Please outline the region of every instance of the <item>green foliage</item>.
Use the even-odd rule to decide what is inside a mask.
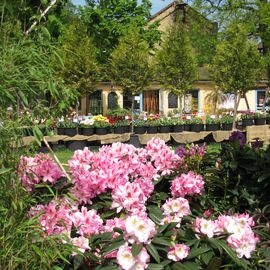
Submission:
[[[216,124],[220,123],[220,119],[217,117],[214,118],[208,115],[206,117],[206,124]]]
[[[0,59],[0,79],[1,83],[0,90],[0,100],[2,108],[5,109],[10,106],[17,109],[18,113],[22,109],[28,109],[34,111],[38,116],[43,115],[44,119],[52,116],[61,114],[71,102],[74,102],[75,98],[74,94],[64,86],[62,81],[59,77],[57,71],[62,68],[61,59],[56,48],[47,37],[41,34],[34,40],[28,39],[28,40],[20,38],[20,31],[10,25],[6,24],[0,31],[4,38],[0,42],[0,52],[2,57]],[[14,31],[16,31],[16,35],[14,38]]]
[[[228,124],[233,123],[233,117],[229,115],[223,115],[220,120],[221,123],[224,124]]]
[[[0,127],[0,219],[0,261],[1,269],[6,270],[19,269],[26,270],[31,269],[35,270],[42,269],[54,269],[53,267],[59,265],[65,260],[71,252],[70,246],[60,244],[60,239],[56,236],[44,238],[42,229],[38,225],[37,219],[29,218],[28,212],[31,206],[36,205],[38,199],[27,192],[23,188],[17,177],[17,166],[19,158],[22,154],[30,156],[32,148],[25,148],[21,147],[22,139],[19,128],[20,124],[13,120],[9,120],[5,115],[1,114],[1,119],[4,120],[4,125]]]
[[[128,29],[132,26],[138,29],[143,38],[152,49],[155,43],[160,39],[160,34],[157,28],[157,22],[149,27],[145,27],[147,24],[147,20],[150,16],[151,1],[147,0],[143,0],[140,4],[136,0],[132,0],[112,1],[114,0],[101,1],[89,0],[87,6],[81,8],[80,13],[83,22],[87,25],[89,32],[93,34],[94,43],[97,48],[97,58],[100,63],[105,64],[107,63],[110,56],[114,49],[118,45],[119,39],[127,33]]]
[[[248,33],[244,25],[237,23],[235,23],[229,26],[224,36],[217,46],[216,53],[210,68],[212,77],[219,88],[226,93],[244,94],[255,86],[258,79],[261,76],[262,66],[261,58],[255,44],[247,38]]]
[[[63,60],[64,68],[62,73],[63,79],[68,87],[80,93],[81,94],[90,93],[95,90],[95,86],[100,76],[100,69],[98,64],[96,60],[96,49],[93,44],[92,38],[90,37],[86,27],[84,24],[78,21],[75,21],[67,27],[63,35],[63,43],[62,48]]]
[[[156,72],[160,82],[168,89],[178,96],[183,95],[188,91],[192,89],[193,82],[196,78],[196,67],[195,58],[192,52],[192,49],[188,35],[183,23],[178,20],[176,26],[171,29],[167,37],[157,55],[157,70]]]
[[[124,93],[134,95],[142,92],[147,87],[150,82],[151,77],[151,73],[149,55],[149,48],[146,42],[142,38],[139,32],[136,28],[130,28],[126,34],[120,39],[119,44],[112,54],[110,62],[110,74],[112,79],[117,85],[121,87]]]

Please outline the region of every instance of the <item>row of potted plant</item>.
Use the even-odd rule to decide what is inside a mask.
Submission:
[[[243,126],[260,125],[270,124],[270,115],[268,114],[257,112],[244,111],[243,113],[242,111],[240,118],[242,121],[242,126]]]

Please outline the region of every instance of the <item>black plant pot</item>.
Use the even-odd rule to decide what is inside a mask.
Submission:
[[[63,128],[57,128],[57,134],[60,135],[65,135],[65,129]]]
[[[158,133],[158,126],[151,126],[147,127],[147,133],[152,134]]]
[[[200,132],[204,130],[204,124],[191,124],[191,131],[194,132]]]
[[[65,128],[64,130],[64,134],[68,136],[73,136],[77,135],[77,129],[75,128]]]
[[[125,132],[123,133],[130,133],[131,131],[131,126],[124,126],[124,130]]]
[[[216,123],[217,124],[206,124],[206,131],[215,131],[220,130],[220,124]]]
[[[89,127],[91,128],[81,128],[81,134],[85,136],[92,136],[94,133],[94,127]]]
[[[142,134],[146,133],[147,128],[144,126],[140,126],[136,127],[135,125],[134,129],[134,133],[137,134]]]
[[[233,124],[231,123],[223,123],[222,126],[222,130],[227,131],[228,131],[232,130]]]
[[[176,133],[183,132],[184,128],[184,125],[176,125],[172,127],[172,132]]]
[[[266,118],[266,124],[270,124],[270,118]]]
[[[184,124],[184,131],[191,131],[191,125],[189,124]]]
[[[114,133],[119,134],[124,134],[126,131],[126,127],[124,126],[119,126],[114,128]]]
[[[242,119],[242,126],[244,127],[248,126],[252,126],[254,124],[253,119]]]
[[[159,131],[161,133],[170,133],[171,131],[171,126],[160,126]]]
[[[108,128],[106,127],[97,127],[99,128],[95,128],[95,133],[98,135],[106,135],[108,132]]]
[[[266,118],[257,118],[259,119],[254,119],[255,126],[256,125],[265,125],[266,123]]]

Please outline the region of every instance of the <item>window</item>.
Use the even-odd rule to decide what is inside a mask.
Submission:
[[[118,107],[118,97],[116,93],[114,92],[110,92],[108,95],[108,109],[110,110],[117,109]]]
[[[89,95],[89,112],[93,115],[103,114],[102,113],[102,90],[96,90],[96,91]]]
[[[132,106],[132,96],[131,94],[129,95],[123,95],[123,108],[126,109],[130,110]],[[140,95],[136,95],[135,97],[134,95],[134,110],[135,112],[139,112],[140,110]]]
[[[256,93],[257,93],[256,96],[256,110],[262,110],[263,108],[263,106],[265,98],[266,91],[264,90],[257,90]],[[268,107],[265,107],[265,109],[268,109]]]
[[[173,109],[178,108],[178,96],[171,92],[168,94],[168,107],[169,109]]]
[[[199,110],[199,90],[197,89],[193,89],[195,90],[192,90],[187,93],[187,97],[189,97],[188,99],[192,98],[191,99],[191,111],[192,113],[200,111]],[[189,94],[190,95],[192,96],[190,97]]]

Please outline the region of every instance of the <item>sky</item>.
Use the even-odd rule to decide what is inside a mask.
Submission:
[[[168,5],[168,4],[172,2],[172,0],[151,0],[152,4],[152,12],[150,13],[154,14],[164,7]],[[73,0],[73,3],[77,5],[84,5],[85,3],[85,1],[83,0]]]

